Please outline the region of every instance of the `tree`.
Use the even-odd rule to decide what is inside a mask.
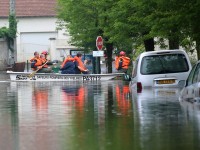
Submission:
[[[169,39],[169,49],[176,49],[180,46],[186,46],[195,41],[198,55],[200,59],[200,42],[199,29],[200,8],[199,10],[200,2],[197,0],[172,0],[168,1],[162,0],[92,0],[94,1],[86,0],[79,0],[73,1],[63,0],[59,0],[59,5],[58,14],[59,18],[65,21],[66,27],[72,37],[72,42],[77,46],[87,49],[92,50],[96,49],[94,44],[97,36],[100,35],[104,38],[105,47],[108,55],[109,66],[111,66],[112,60],[112,52],[114,48],[121,49],[132,54],[132,50],[140,45],[144,45],[146,51],[150,51],[154,50],[154,38],[158,37],[162,39]],[[112,68],[110,67],[108,72],[111,72]]]
[[[104,27],[107,23],[110,20],[103,15],[107,10],[107,6],[103,7],[101,7],[103,1],[99,1],[95,0],[94,1],[86,0],[78,0],[74,1],[62,0],[58,0],[58,6],[59,4],[58,13],[58,17],[66,23],[65,26],[67,30],[70,34],[72,37],[71,43],[72,43],[76,46],[85,50],[89,50],[91,51],[96,49],[95,43],[96,41],[96,37],[98,36],[102,36],[104,40],[105,45],[108,57],[108,73],[112,72],[112,53],[113,47],[112,43],[109,42],[109,37],[104,35]]]

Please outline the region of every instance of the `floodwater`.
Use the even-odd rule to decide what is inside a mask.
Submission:
[[[138,94],[130,90],[127,82],[120,81],[82,82],[10,82],[4,74],[0,74],[0,150],[179,150],[195,150],[200,149],[200,105],[178,101],[179,89],[167,90],[164,89],[148,90]]]

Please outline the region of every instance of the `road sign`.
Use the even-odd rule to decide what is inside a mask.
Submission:
[[[96,40],[96,46],[98,50],[102,50],[103,46],[103,38],[100,36],[98,36]]]

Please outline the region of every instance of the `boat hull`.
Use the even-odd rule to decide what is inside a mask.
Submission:
[[[116,77],[124,75],[123,73],[119,73],[103,74],[68,74],[50,73],[37,73],[32,77],[29,78],[28,76],[32,73],[28,72],[17,72],[7,71],[7,74],[9,74],[11,81],[100,81],[111,80],[115,78]]]

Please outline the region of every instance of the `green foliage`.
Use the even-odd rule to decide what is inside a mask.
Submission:
[[[9,17],[9,28],[5,27],[0,28],[0,38],[6,38],[8,45],[9,49],[12,51],[14,51],[13,47],[14,41],[14,40],[16,37],[17,27],[17,23],[16,18],[14,14],[10,14]]]
[[[106,40],[103,42],[111,43],[119,50],[123,50],[131,54],[134,48],[139,53],[142,52],[137,47],[143,45],[144,40],[150,39],[156,37],[160,39],[156,44],[160,44],[162,48],[166,48],[164,41],[164,39],[168,39],[171,41],[177,42],[189,51],[194,51],[196,48],[200,58],[200,8],[200,1],[196,0],[172,0],[168,1],[164,0],[92,0],[58,0],[58,17],[64,21],[64,26],[69,32],[72,37],[72,43],[77,46],[92,50],[95,49],[95,41],[97,36],[100,35]]]
[[[78,47],[88,49],[94,49],[96,48],[95,43],[96,38],[98,34],[99,29],[97,25],[96,25],[98,21],[97,18],[95,6],[95,2],[87,0],[82,1],[82,0],[71,1],[65,0],[60,0],[58,1],[59,7],[58,12],[58,18],[59,18],[65,22],[60,21],[62,22],[61,26],[65,26],[67,30],[70,34],[72,36],[71,43],[72,44],[77,46]]]
[[[0,28],[0,38],[4,38],[8,37],[9,33],[9,29],[7,27],[4,27]]]
[[[17,23],[16,18],[14,14],[10,14],[9,17],[9,30],[8,34],[9,32],[9,37],[14,39],[15,37],[16,39],[17,27]]]

